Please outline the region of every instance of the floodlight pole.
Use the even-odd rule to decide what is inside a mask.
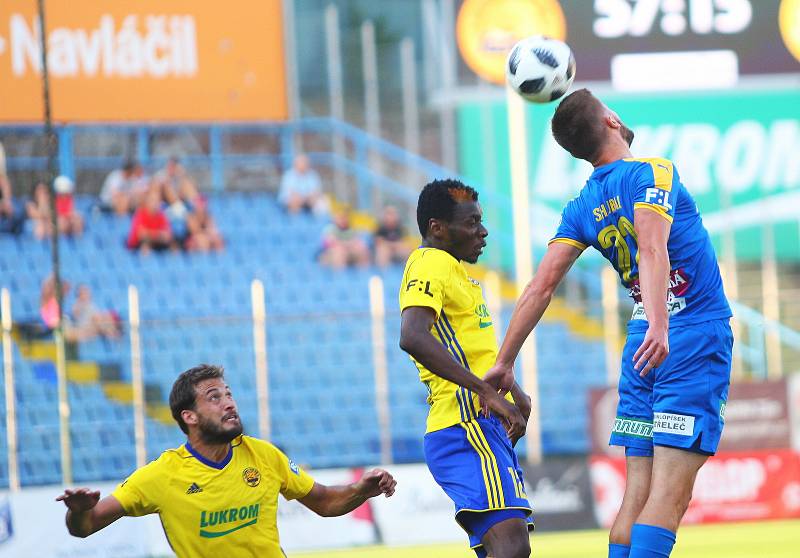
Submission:
[[[510,86],[506,86],[509,138],[515,258],[515,280],[517,288],[517,296],[520,296],[533,275],[534,269],[531,240],[529,185],[526,113],[525,102]],[[541,463],[541,430],[538,388],[537,357],[534,329],[527,338],[520,353],[524,389],[531,398],[531,415],[528,422],[529,426],[526,437],[527,458],[530,463]]]
[[[8,480],[8,487],[11,492],[18,492],[20,488],[20,482],[18,462],[18,443],[16,401],[16,393],[12,344],[12,323],[10,293],[8,289],[4,287],[0,291],[0,323],[2,327],[2,348],[5,398]]]
[[[375,389],[375,404],[378,418],[381,462],[383,464],[391,464],[393,460],[391,428],[391,413],[389,403],[389,388],[388,367],[386,354],[384,283],[380,276],[373,275],[369,281],[369,291],[371,322],[371,331],[373,354],[374,383]]]
[[[63,320],[64,313],[63,304],[63,291],[60,270],[59,237],[56,206],[56,193],[54,187],[54,180],[57,173],[56,164],[57,140],[52,124],[51,101],[47,55],[47,32],[44,0],[38,0],[38,14],[43,94],[44,118],[47,159],[46,183],[50,192],[51,242],[52,268],[56,300],[58,308],[58,319],[54,332],[56,351],[56,366],[58,386],[58,402],[60,433],[60,447],[62,467],[62,483],[72,484],[71,444],[69,426],[69,418],[70,412],[67,387],[65,347]]]

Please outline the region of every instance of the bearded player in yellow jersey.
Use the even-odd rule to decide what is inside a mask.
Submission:
[[[482,223],[482,214],[476,191],[456,180],[437,180],[426,185],[419,197],[417,212],[418,225],[423,238],[422,246],[411,254],[406,265],[399,296],[402,315],[400,347],[411,356],[428,391],[430,408],[424,442],[425,460],[434,478],[455,504],[456,520],[469,536],[470,544],[479,558],[526,558],[531,554],[528,532],[531,509],[524,491],[522,472],[512,446],[524,434],[531,400],[515,383],[508,401],[481,378],[494,364],[498,349],[495,331],[479,283],[469,277],[461,261],[475,263],[482,252],[488,232]],[[491,413],[488,417],[481,415],[481,398]]]
[[[378,469],[367,472],[359,481],[351,485],[330,487],[317,483],[272,444],[242,434],[243,427],[230,391],[224,380],[222,367],[201,364],[181,374],[173,385],[170,395],[171,413],[189,440],[179,448],[165,451],[159,458],[136,471],[111,494],[101,500],[99,492],[84,488],[65,491],[58,499],[67,505],[66,524],[73,536],[86,537],[124,516],[140,516],[158,512],[170,545],[178,557],[240,557],[283,558],[276,521],[279,492],[288,500],[295,499],[321,516],[339,516],[354,510],[368,499],[383,493],[388,497],[394,493],[396,483],[388,472]]]

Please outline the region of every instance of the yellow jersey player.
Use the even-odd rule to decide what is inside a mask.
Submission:
[[[389,473],[380,469],[370,471],[352,485],[331,487],[319,484],[270,443],[244,435],[236,404],[225,382],[221,366],[200,365],[182,373],[174,383],[169,398],[172,415],[189,440],[181,447],[165,451],[159,458],[136,471],[111,494],[101,500],[99,492],[84,488],[66,491],[56,499],[67,505],[66,524],[73,536],[86,537],[124,516],[140,516],[158,512],[170,545],[178,557],[200,557],[207,556],[283,558],[276,521],[279,492],[288,500],[295,499],[321,516],[339,516],[354,510],[368,499],[382,493],[391,497],[397,484]]]
[[[524,491],[522,472],[512,446],[524,434],[531,401],[515,383],[511,392],[516,406],[499,395],[482,377],[494,363],[498,351],[494,328],[479,283],[469,277],[461,261],[475,263],[482,252],[488,232],[482,223],[482,214],[475,190],[456,180],[437,180],[426,185],[419,197],[417,217],[424,244],[408,258],[399,294],[402,317],[400,346],[411,356],[428,391],[430,408],[424,442],[425,460],[435,480],[454,502],[456,522],[468,533],[471,546],[479,557],[524,558],[530,555],[528,529],[531,509]],[[481,416],[481,400],[492,415]]]

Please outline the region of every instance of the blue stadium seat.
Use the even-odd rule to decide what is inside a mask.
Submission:
[[[62,243],[63,274],[72,284],[89,283],[98,306],[113,308],[126,320],[128,284],[139,287],[144,376],[148,386],[159,388],[165,399],[178,372],[204,361],[223,364],[249,431],[256,432],[258,415],[249,284],[255,277],[264,281],[268,316],[267,338],[274,440],[298,461],[317,467],[362,465],[380,460],[374,396],[368,281],[375,270],[330,271],[314,261],[324,223],[307,216],[289,217],[268,195],[234,193],[210,198],[211,208],[226,239],[226,250],[218,254],[163,254],[144,257],[124,248],[130,219],[91,214],[84,237]],[[563,323],[545,322],[537,328],[544,453],[566,454],[586,451],[587,390],[605,383],[603,343],[576,337]],[[121,479],[134,467],[132,407],[109,400],[99,385],[71,384],[69,388],[76,480]],[[57,392],[51,367],[28,361],[15,349],[20,434],[26,439],[20,455],[23,483],[28,485],[60,480]],[[419,461],[427,411],[426,392],[407,356],[395,345],[401,323],[395,304],[403,269],[398,266],[377,272],[385,281],[386,325],[394,458],[400,462]],[[11,289],[14,317],[37,319],[39,286],[51,267],[49,246],[33,239],[0,237],[0,283]],[[130,349],[127,335],[118,341],[96,340],[79,344],[79,359],[118,366],[123,381],[130,379]],[[157,457],[164,448],[177,446],[185,439],[177,427],[146,419],[147,458]],[[6,482],[4,433],[0,437],[0,488]],[[507,325],[511,308],[507,307],[500,321]],[[79,197],[78,207],[88,208],[90,201]]]

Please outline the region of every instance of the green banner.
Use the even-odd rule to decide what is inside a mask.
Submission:
[[[762,252],[761,231],[764,223],[773,223],[778,257],[787,260],[800,260],[800,90],[773,91],[750,90],[715,93],[688,93],[664,95],[600,95],[604,100],[637,135],[631,148],[635,157],[659,156],[672,159],[684,183],[695,198],[717,246],[723,230],[734,230],[738,257],[745,260],[759,260]],[[549,122],[557,103],[527,106],[529,172],[532,206],[532,232],[537,252],[541,253],[545,241],[553,233],[562,206],[580,190],[591,172],[591,165],[574,159],[552,140]],[[463,104],[459,110],[459,150],[462,175],[498,195],[510,198],[509,145],[505,101]],[[510,211],[506,208],[496,215],[485,208],[489,225],[504,230],[511,228]],[[499,257],[507,268],[510,264],[510,248],[502,245]]]

